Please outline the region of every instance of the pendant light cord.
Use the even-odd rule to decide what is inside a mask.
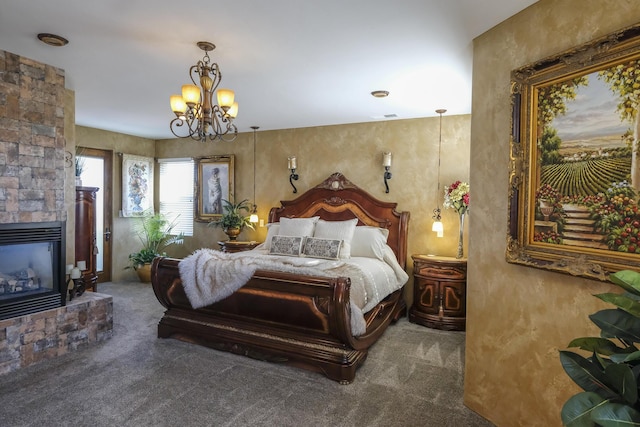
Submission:
[[[440,180],[441,158],[442,131],[442,114],[446,112],[446,109],[439,109],[435,111],[440,115],[439,126],[439,137],[438,160],[438,170],[437,172],[438,176],[437,180],[436,197],[437,208],[434,211],[433,219],[439,222],[441,219],[441,211],[439,202],[440,198]]]
[[[252,213],[257,213],[256,194],[256,131],[260,128],[257,126],[251,126],[254,132],[253,133],[253,204]]]

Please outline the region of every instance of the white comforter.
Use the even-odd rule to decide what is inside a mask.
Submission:
[[[186,295],[194,308],[200,308],[226,298],[246,283],[258,269],[327,277],[349,277],[351,281],[350,301],[351,305],[351,324],[352,332],[355,336],[363,334],[366,328],[363,314],[371,309],[389,294],[402,287],[408,281],[408,276],[398,263],[391,248],[387,247],[384,253],[384,261],[372,258],[356,257],[348,259],[331,260],[303,257],[293,257],[269,255],[267,250],[255,249],[251,251],[232,253],[225,253],[210,249],[200,249],[181,261],[179,267],[181,278]]]

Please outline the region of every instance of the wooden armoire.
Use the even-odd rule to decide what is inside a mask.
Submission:
[[[96,264],[98,248],[97,246],[96,223],[96,194],[99,188],[95,187],[76,187],[75,218],[75,262],[85,260],[87,269],[82,272],[82,277],[86,291],[87,290],[97,291],[97,273]]]

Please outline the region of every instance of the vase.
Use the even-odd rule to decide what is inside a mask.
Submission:
[[[460,223],[459,228],[459,232],[458,245],[457,250],[456,259],[460,259],[464,257],[463,241],[464,229],[464,224],[465,212],[461,212],[460,214],[459,212],[459,219]]]
[[[137,266],[136,271],[140,281],[144,283],[147,283],[151,282],[151,265],[150,263],[146,263]]]
[[[241,232],[241,228],[237,227],[233,227],[231,228],[226,228],[223,230],[227,236],[228,236],[230,241],[236,241],[238,236]]]

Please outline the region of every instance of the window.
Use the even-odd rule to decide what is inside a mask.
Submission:
[[[160,159],[159,162],[160,167],[159,190],[160,213],[166,215],[171,221],[176,220],[176,225],[173,231],[177,233],[182,232],[186,236],[193,236],[194,206],[194,161],[191,159]]]

